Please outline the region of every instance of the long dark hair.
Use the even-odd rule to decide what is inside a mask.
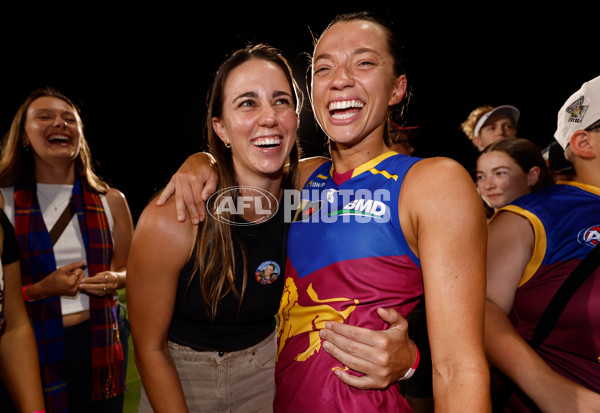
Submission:
[[[223,221],[233,221],[232,217],[220,212],[219,219],[214,219],[209,213],[205,222],[198,231],[195,249],[196,262],[194,274],[199,273],[202,293],[209,314],[214,321],[220,299],[231,292],[237,296],[241,306],[246,286],[246,276],[247,272],[245,250],[236,228]],[[238,186],[238,181],[235,175],[231,150],[225,146],[212,127],[212,119],[222,117],[224,87],[229,75],[235,68],[252,59],[266,60],[279,66],[288,80],[293,93],[294,105],[297,113],[301,111],[303,96],[293,76],[292,70],[288,62],[278,50],[265,44],[259,44],[241,49],[233,53],[221,66],[217,72],[207,97],[206,131],[209,149],[215,159],[218,178],[218,190]],[[284,170],[282,182],[282,188],[294,188],[297,180],[297,169],[300,151],[297,139]],[[234,254],[234,242],[240,244],[243,258],[242,266],[244,275],[242,291],[238,291],[235,285],[236,266],[241,264],[236,262]],[[214,203],[208,202],[207,207],[209,211],[214,211],[216,207]]]

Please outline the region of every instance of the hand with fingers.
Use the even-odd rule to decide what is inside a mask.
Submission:
[[[209,153],[198,153],[188,157],[163,190],[156,203],[158,205],[164,205],[171,196],[175,194],[177,217],[179,221],[184,222],[188,213],[195,225],[204,220],[206,211],[205,202],[216,189],[217,185],[217,175],[213,167],[215,161]]]
[[[43,279],[35,286],[35,293],[30,290],[30,295],[34,294],[35,299],[40,299],[55,296],[75,296],[79,291],[78,284],[84,277],[84,270],[86,266],[86,262],[84,261],[78,261],[58,268]]]
[[[323,340],[323,349],[339,361],[352,370],[364,374],[363,376],[352,375],[340,369],[335,369],[334,373],[346,384],[361,389],[384,389],[405,376],[409,369],[414,368],[418,350],[408,336],[408,321],[393,309],[378,308],[378,314],[380,318],[390,325],[389,329],[376,331],[337,322],[328,322],[325,329],[320,331],[320,335]]]
[[[93,276],[82,279],[79,285],[79,289],[89,294],[98,296],[113,295],[119,286],[118,280],[118,276],[115,272],[108,271],[98,273]]]

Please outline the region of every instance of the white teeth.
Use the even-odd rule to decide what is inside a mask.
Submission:
[[[339,110],[351,108],[362,108],[364,105],[364,103],[358,100],[348,100],[346,101],[340,101],[330,102],[329,106],[329,110],[331,111],[335,110]]]
[[[357,113],[346,113],[342,114],[334,114],[333,113],[332,118],[337,119],[344,120],[342,119],[347,119],[355,115]]]
[[[65,136],[56,135],[49,138],[50,143],[51,142],[60,141],[69,141],[69,138]]]
[[[252,143],[256,146],[262,146],[279,145],[282,141],[280,137],[276,137],[274,138],[258,138],[252,141]]]

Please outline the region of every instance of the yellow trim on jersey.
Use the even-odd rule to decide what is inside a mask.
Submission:
[[[317,178],[326,179],[324,180],[328,179],[327,177],[321,174],[319,174],[318,173]]]
[[[396,181],[398,180],[398,176],[389,174],[387,171],[380,171],[374,168],[371,168],[369,171],[374,174],[380,173],[381,174],[388,179],[393,179]]]
[[[393,151],[389,151],[385,153],[380,155],[375,158],[370,160],[356,168],[354,170],[352,177],[356,177],[366,171],[369,171],[374,174],[380,173],[388,179],[392,178],[397,181],[398,177],[399,176],[390,174],[386,171],[380,171],[374,168],[379,163],[388,158],[397,154],[397,153]]]
[[[571,181],[558,181],[557,184],[568,185],[574,186],[586,191],[600,196],[600,187],[599,187],[592,185]]]
[[[507,205],[500,210],[505,211],[509,211],[517,214],[529,220],[534,230],[534,250],[531,258],[518,285],[520,287],[530,280],[535,273],[539,268],[544,258],[546,252],[547,246],[546,234],[544,226],[537,216],[529,211],[515,205]]]
[[[385,170],[381,171],[376,169],[374,167],[384,160],[399,153],[393,151],[389,151],[362,164],[353,170],[351,178],[353,178],[363,173],[364,172],[369,171],[373,174],[381,174],[388,179],[393,179],[397,181],[398,177],[397,175],[392,175]],[[333,177],[334,168],[332,163],[330,170],[330,176]]]

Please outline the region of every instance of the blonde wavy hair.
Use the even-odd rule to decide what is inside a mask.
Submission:
[[[490,105],[484,105],[478,107],[472,111],[469,115],[466,120],[461,123],[461,129],[472,142],[474,138],[474,130],[475,126],[481,117],[487,113],[494,109],[494,107]]]

